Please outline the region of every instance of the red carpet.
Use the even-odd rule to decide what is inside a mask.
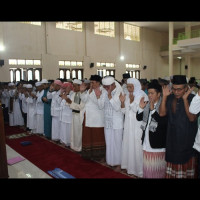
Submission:
[[[83,159],[78,153],[71,152],[71,151],[36,135],[32,135],[27,137],[9,140],[6,136],[6,143],[12,148],[43,171],[47,173],[48,170],[52,170],[55,168],[60,168],[70,174],[76,178],[130,178],[130,177],[118,172],[113,171],[113,170],[98,163],[88,160]],[[16,127],[11,127],[5,126],[5,131],[6,135],[15,134],[19,131]],[[27,140],[32,142],[32,144],[28,146],[23,146],[19,143]]]

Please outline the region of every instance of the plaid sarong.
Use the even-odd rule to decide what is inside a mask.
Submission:
[[[187,163],[183,164],[174,164],[167,162],[166,173],[166,178],[195,178],[196,159],[196,157],[192,157]]]

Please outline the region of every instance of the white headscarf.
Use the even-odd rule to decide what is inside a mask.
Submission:
[[[145,101],[149,100],[148,99],[148,97],[145,92],[141,89],[141,85],[139,81],[140,80],[138,80],[134,78],[128,78],[127,80],[127,84],[133,84],[134,88],[134,90],[133,94],[135,98],[136,99],[140,100],[142,96],[143,98],[143,96],[145,97]]]

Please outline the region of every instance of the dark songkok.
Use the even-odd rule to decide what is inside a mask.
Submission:
[[[124,73],[123,75],[123,79],[130,78],[130,74],[128,73]]]
[[[158,79],[159,83],[161,84],[168,85],[169,83],[169,81],[165,79],[159,78]]]
[[[140,83],[144,85],[146,85],[148,83],[147,79],[139,79]]]
[[[101,84],[102,77],[98,75],[91,75],[90,80],[100,82]]]
[[[155,79],[151,80],[151,81],[148,85],[148,89],[155,89],[159,92],[162,92],[162,87],[159,83],[157,79]]]
[[[174,74],[172,83],[176,85],[188,84],[187,83],[186,76],[184,75],[175,75]]]

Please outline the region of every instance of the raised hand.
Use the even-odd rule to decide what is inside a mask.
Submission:
[[[182,97],[184,101],[185,100],[186,100],[191,92],[194,90],[194,87],[190,88],[188,86],[188,89]]]
[[[144,98],[143,96],[140,100],[139,107],[140,105],[140,108],[144,109],[144,108],[148,102],[146,101],[144,101],[145,96]]]
[[[122,93],[120,93],[119,98],[122,104],[123,103],[124,103],[126,98],[126,94],[122,95]]]
[[[97,99],[99,99],[102,93],[102,91],[98,88],[94,90],[94,91],[96,95]]]
[[[171,93],[171,91],[169,87],[167,86],[169,85],[164,85],[163,87],[162,85],[162,90],[163,96],[169,96]]]

